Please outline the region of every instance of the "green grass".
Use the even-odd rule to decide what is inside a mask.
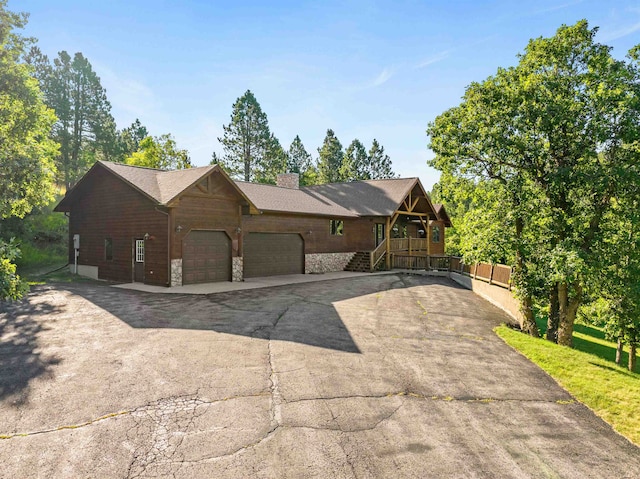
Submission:
[[[573,396],[591,409],[620,433],[636,444],[640,446],[640,374],[628,370],[615,364],[615,345],[605,340],[601,330],[592,327],[579,325],[574,334],[575,349],[559,346],[544,339],[532,337],[503,325],[496,328],[496,332],[505,342],[542,368]]]
[[[17,269],[17,273],[24,279],[30,282],[40,281],[43,275],[63,266],[67,263],[67,250],[61,248],[57,245],[49,246],[49,245],[38,247],[28,243],[24,243],[20,246],[21,256],[16,261]]]

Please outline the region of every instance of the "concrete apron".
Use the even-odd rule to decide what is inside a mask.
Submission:
[[[157,286],[140,283],[129,283],[114,285],[117,288],[128,289],[153,293],[178,294],[209,294],[263,288],[286,285],[316,282],[320,281],[351,278],[366,276],[386,274],[398,274],[397,270],[370,273],[350,272],[345,271],[316,274],[301,274],[287,275],[253,278],[246,279],[241,282],[220,282],[168,287]]]

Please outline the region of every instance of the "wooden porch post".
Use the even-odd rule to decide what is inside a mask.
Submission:
[[[386,219],[385,231],[386,245],[386,264],[387,270],[391,269],[390,246],[391,245],[390,240],[391,226],[390,219],[388,216]]]

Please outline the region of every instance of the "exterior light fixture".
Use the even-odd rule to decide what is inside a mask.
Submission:
[[[149,233],[145,233],[143,237],[145,241],[146,240],[149,240],[150,238],[151,237]]]
[[[175,230],[178,234],[179,233],[182,231],[183,227],[181,225],[177,225],[179,226],[176,226]]]
[[[236,233],[239,234],[242,232],[242,229],[239,227],[236,228]]]

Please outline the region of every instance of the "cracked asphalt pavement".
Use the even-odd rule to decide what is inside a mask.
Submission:
[[[142,293],[95,282],[36,286],[25,302],[0,307],[0,477],[233,478],[503,477],[640,478],[640,451],[572,397],[537,367],[503,343],[491,328],[510,319],[502,311],[447,279],[393,274],[200,296]]]

